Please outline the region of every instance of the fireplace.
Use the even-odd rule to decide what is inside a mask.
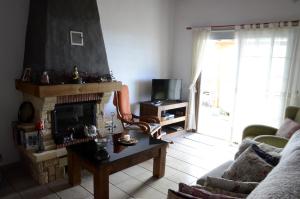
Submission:
[[[82,132],[82,127],[86,125],[94,125],[98,129],[105,129],[105,123],[103,115],[104,106],[108,101],[113,91],[120,90],[122,83],[117,81],[112,81],[108,64],[102,32],[100,24],[100,19],[96,0],[30,0],[30,7],[27,28],[23,68],[25,72],[28,71],[28,77],[15,80],[16,89],[23,93],[23,100],[31,102],[35,110],[33,125],[34,130],[36,121],[44,121],[43,139],[42,139],[45,152],[37,153],[27,150],[23,146],[18,146],[21,156],[25,163],[29,168],[32,175],[40,184],[43,184],[54,181],[63,177],[65,173],[65,167],[67,164],[67,152],[65,148],[66,145],[87,141]],[[79,32],[82,45],[74,45],[73,38],[69,33]],[[42,81],[45,77],[46,74],[48,81]]]
[[[90,102],[81,102],[77,103],[59,104],[55,105],[55,109],[52,112],[52,133],[56,144],[67,144],[71,142],[75,139],[82,139],[86,137],[84,133],[85,127],[96,126],[96,101]]]
[[[97,129],[105,130],[104,106],[108,103],[111,96],[112,91],[121,89],[121,82],[112,82],[92,84],[76,85],[59,85],[39,86],[28,83],[22,83],[16,80],[16,85],[17,89],[23,92],[23,97],[24,101],[29,101],[33,104],[35,111],[35,121],[44,121],[43,140],[44,152],[38,153],[24,149],[22,146],[18,146],[23,162],[29,169],[31,174],[35,180],[41,184],[48,183],[64,177],[66,171],[67,161],[66,157],[67,153],[65,146],[87,141],[89,138],[84,137],[82,127],[85,125],[95,125]],[[60,92],[61,88],[65,92]]]

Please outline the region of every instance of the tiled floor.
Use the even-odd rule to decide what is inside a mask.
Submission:
[[[114,174],[110,176],[110,198],[118,199],[135,198],[145,198],[162,199],[167,197],[167,192],[169,188],[176,190],[180,181],[189,184],[195,184],[197,179],[204,174],[224,162],[233,158],[233,155],[237,150],[235,146],[231,146],[227,143],[216,139],[199,134],[187,133],[171,138],[174,143],[170,145],[167,151],[167,155],[166,172],[164,177],[160,179],[156,179],[152,178],[152,160],[147,161],[135,166]],[[87,171],[82,171],[82,182],[80,186],[73,187],[69,187],[67,179],[62,180],[46,185],[40,186],[36,184],[21,166],[17,164],[8,168],[3,168],[4,180],[0,188],[0,198],[22,198],[31,199],[46,198],[53,199],[58,198],[69,199],[84,199],[93,198],[93,178]]]

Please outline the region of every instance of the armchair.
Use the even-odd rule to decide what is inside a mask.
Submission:
[[[287,142],[289,140],[288,139],[281,137],[275,135],[278,129],[273,127],[262,125],[251,125],[247,127],[246,127],[243,132],[242,139],[249,138],[254,140],[260,142],[266,143],[274,146],[283,148]],[[300,107],[290,106],[286,108],[285,113],[285,118],[288,118],[297,122],[300,123]]]
[[[118,119],[120,120],[124,129],[140,129],[144,132],[151,135],[156,138],[159,139],[161,138],[161,128],[160,121],[157,117],[153,116],[138,116],[133,114],[130,109],[129,96],[129,90],[127,85],[123,85],[121,91],[116,91],[114,94],[113,104],[115,105]]]

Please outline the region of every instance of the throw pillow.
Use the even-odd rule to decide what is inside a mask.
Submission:
[[[252,147],[250,147],[242,153],[232,164],[224,173],[222,177],[226,179],[238,181],[249,182],[258,182],[262,181],[273,168],[273,166],[269,164],[264,160],[258,156],[255,152]]]
[[[239,146],[239,148],[236,154],[235,155],[234,159],[236,160],[245,150],[253,144],[257,144],[259,143],[249,138],[246,138],[246,140],[245,138]]]
[[[256,188],[256,186],[260,183],[256,182],[247,182],[235,181],[222,178],[208,177],[207,177],[205,185],[209,187],[213,187],[232,192],[248,194],[254,189]]]
[[[193,196],[189,194],[186,194],[181,192],[177,192],[173,190],[169,189],[168,192],[168,194],[167,199],[200,199],[197,197]]]
[[[220,194],[215,194],[210,192],[203,189],[195,188],[190,186],[183,183],[179,183],[179,192],[180,192],[194,196],[200,198],[220,199],[236,199],[237,197],[228,196]]]
[[[283,123],[280,127],[276,133],[277,136],[283,137],[289,139],[296,131],[300,129],[300,124],[288,118],[286,118]]]
[[[191,186],[194,188],[208,191],[214,194],[219,194],[223,195],[228,196],[239,198],[245,198],[249,195],[247,194],[239,193],[227,191],[219,188],[206,186],[194,185],[196,186]]]
[[[264,151],[259,147],[255,144],[254,144],[251,146],[252,148],[256,153],[256,154],[266,161],[268,163],[273,166],[276,166],[279,162],[280,158],[276,157],[273,156],[269,154]]]
[[[243,140],[239,147],[238,151],[235,155],[235,160],[249,147],[253,144],[255,144],[260,147],[263,151],[275,157],[281,158],[281,154],[282,148],[278,148],[270,145],[269,144],[261,143],[247,138]]]

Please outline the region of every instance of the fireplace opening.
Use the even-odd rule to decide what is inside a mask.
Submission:
[[[54,139],[56,144],[66,144],[70,142],[74,139],[78,139],[85,138],[84,130],[85,126],[89,126],[93,125],[96,126],[96,101],[90,102],[83,102],[77,103],[59,104],[55,105],[55,109],[52,113],[52,131]]]

